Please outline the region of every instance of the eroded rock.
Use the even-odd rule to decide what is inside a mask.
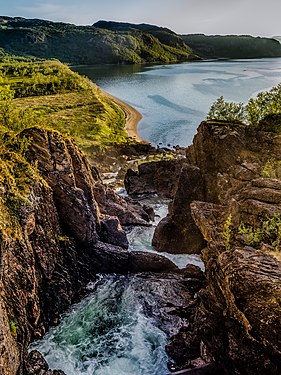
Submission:
[[[124,182],[127,191],[129,195],[150,194],[157,194],[162,197],[172,198],[174,195],[177,188],[177,183],[181,170],[182,166],[184,163],[184,159],[179,160],[175,159],[173,160],[165,160],[157,162],[152,162],[140,164],[137,172],[130,169],[127,171]]]

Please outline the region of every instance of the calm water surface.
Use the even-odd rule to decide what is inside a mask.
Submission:
[[[171,65],[143,66],[98,66],[76,67],[72,69],[89,77],[105,90],[129,103],[141,112],[143,118],[139,124],[138,129],[140,136],[155,145],[177,145],[186,146],[190,144],[198,126],[205,117],[211,104],[222,94],[226,100],[241,102],[247,102],[248,98],[281,82],[281,58],[275,59],[239,60],[194,62]]]

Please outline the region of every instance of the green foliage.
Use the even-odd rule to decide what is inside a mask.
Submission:
[[[251,246],[256,246],[260,244],[262,236],[262,232],[260,228],[256,229],[255,229],[251,226],[245,226],[244,223],[241,223],[238,228],[238,233],[243,236],[244,236],[244,243]]]
[[[35,62],[11,60],[0,64],[1,85],[5,85],[13,90],[15,98],[32,96],[51,95],[75,91],[82,91],[87,89],[91,86],[91,82],[72,71],[65,65],[57,61],[33,61]]]
[[[244,103],[240,103],[226,102],[223,97],[222,95],[215,103],[213,103],[207,116],[207,120],[213,120],[224,121],[232,123],[242,123],[245,119],[245,110],[243,104]]]
[[[266,217],[266,219],[262,221],[259,228],[254,228],[249,225],[247,226],[241,223],[238,228],[238,233],[242,235],[245,244],[256,247],[262,244],[260,243],[265,243],[270,245],[279,250],[280,250],[281,238],[281,214],[276,214],[272,217]]]
[[[231,243],[230,245],[231,237],[232,230],[231,229],[232,219],[232,215],[230,214],[226,220],[224,224],[224,226],[222,236],[224,240],[225,246],[225,250],[226,252],[230,252],[231,248]]]
[[[4,90],[10,90],[11,95],[3,103],[2,119],[0,114],[0,120],[7,129],[17,133],[28,127],[37,126],[44,126],[57,130],[66,135],[75,138],[80,147],[86,150],[94,145],[105,146],[129,142],[128,137],[124,129],[125,117],[122,110],[104,96],[90,80],[73,72],[65,65],[57,61],[23,61],[11,60],[0,65],[1,78],[0,87]]]
[[[64,235],[60,235],[58,238],[58,241],[63,242],[68,242],[70,240],[69,236]]]
[[[247,105],[243,105],[243,103],[226,102],[222,96],[214,103],[213,103],[207,116],[207,120],[224,121],[232,124],[245,122],[258,128],[265,131],[269,131],[277,133],[281,133],[281,84],[279,84],[268,91],[259,93],[256,98],[252,98],[248,101]]]
[[[270,90],[265,92],[260,92],[255,99],[251,98],[246,106],[247,118],[248,123],[253,125],[257,127],[261,127],[259,125],[261,120],[265,119],[268,115],[277,114],[281,114],[281,84],[277,85]],[[273,125],[272,131],[274,131],[274,127]],[[281,129],[276,129],[280,131]],[[278,125],[281,127],[279,123]]]
[[[281,179],[281,160],[269,159],[265,164],[261,172],[261,176],[265,178]]]
[[[0,48],[2,47],[4,53],[14,54],[26,57],[31,55],[46,59],[55,58],[67,63],[76,64],[105,64],[159,62],[177,62],[186,61],[195,56],[180,36],[170,30],[150,25],[140,25],[109,23],[101,23],[91,26],[76,26],[72,24],[57,23],[48,21],[40,20],[14,19],[6,17],[4,27],[0,28]],[[7,61],[7,57],[3,56],[3,61]]]
[[[10,326],[10,330],[12,334],[15,337],[13,338],[17,338],[17,324],[15,320],[11,320],[9,324]]]

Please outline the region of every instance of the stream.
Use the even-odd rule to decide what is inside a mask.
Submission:
[[[60,369],[69,375],[165,375],[169,372],[167,367],[168,359],[165,348],[169,338],[184,323],[182,319],[171,314],[171,305],[184,306],[186,295],[182,282],[182,276],[178,275],[148,274],[137,274],[128,276],[112,275],[98,275],[97,281],[88,285],[89,295],[81,302],[73,306],[70,311],[63,316],[60,324],[52,328],[43,338],[31,344],[30,350],[39,350],[47,361],[51,369]],[[127,230],[130,251],[140,251],[155,252],[151,245],[152,236],[157,223],[167,214],[168,200],[151,197],[140,202],[153,206],[156,215],[152,227],[134,227]],[[161,253],[174,262],[180,268],[184,268],[189,263],[200,266],[203,270],[203,264],[198,255],[178,255]]]

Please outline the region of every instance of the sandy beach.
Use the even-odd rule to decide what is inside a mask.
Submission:
[[[127,132],[128,136],[132,138],[136,141],[142,143],[146,143],[139,135],[137,131],[137,127],[139,122],[142,118],[142,117],[141,113],[137,111],[137,110],[127,103],[116,97],[105,91],[101,89],[102,93],[112,100],[112,101],[120,107],[121,107],[125,114],[126,119],[125,130]]]

